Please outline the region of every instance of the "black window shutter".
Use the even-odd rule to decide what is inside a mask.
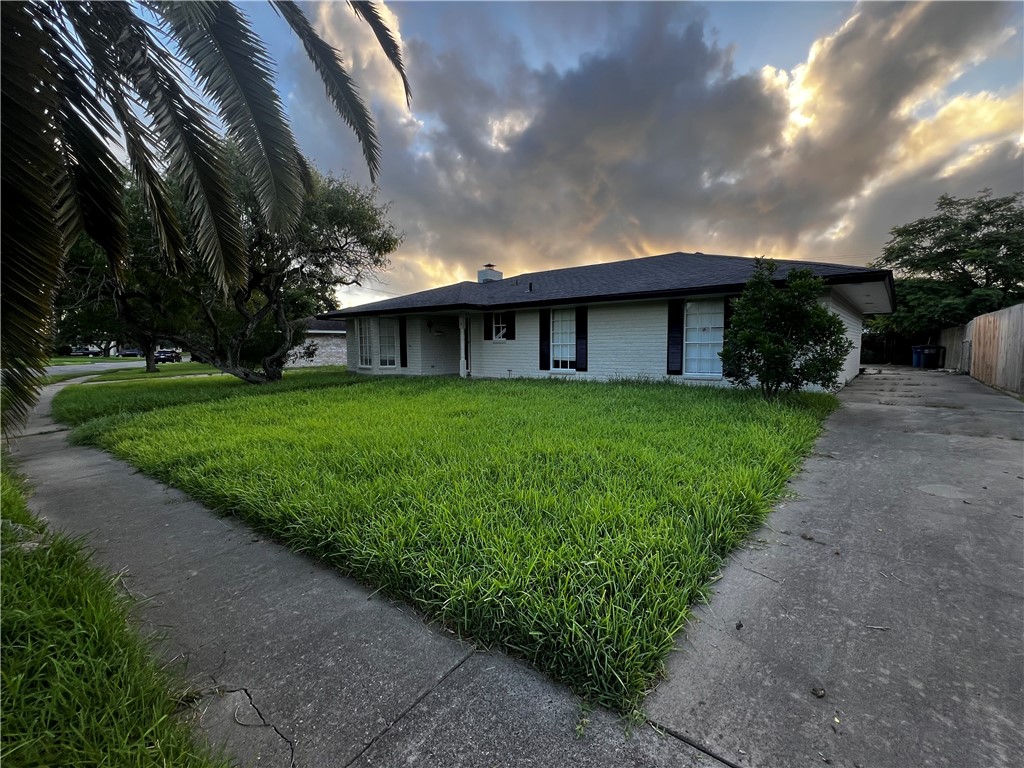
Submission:
[[[732,321],[734,310],[732,302],[740,296],[726,296],[724,300],[723,335],[723,349],[724,347],[724,340],[725,334],[729,331]],[[728,379],[735,378],[735,369],[731,369],[724,365],[723,359],[723,376]]]
[[[515,340],[515,312],[504,312],[506,327],[506,332],[505,336],[506,340]]]
[[[539,309],[539,370],[550,370],[550,354],[551,332],[550,324],[551,318],[550,309]]]
[[[483,340],[493,340],[493,313],[485,312],[483,315]]]
[[[407,340],[407,318],[401,315],[398,319],[399,341],[399,347],[400,367],[404,368],[408,367]]]
[[[587,371],[588,361],[588,310],[587,306],[578,306],[576,310],[575,331],[576,329],[576,370],[584,372]]]
[[[667,375],[681,375],[683,371],[683,327],[684,323],[683,300],[668,300],[668,333],[667,356]]]

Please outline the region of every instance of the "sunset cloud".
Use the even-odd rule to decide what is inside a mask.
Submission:
[[[1019,21],[1008,4],[863,4],[805,48],[801,62],[787,69],[770,60],[747,72],[736,72],[734,46],[711,33],[707,9],[673,4],[397,5],[392,27],[400,32],[413,89],[412,111],[406,107],[400,82],[369,33],[343,4],[323,3],[313,15],[320,30],[342,49],[364,91],[372,96],[384,153],[381,197],[393,201],[392,218],[407,235],[392,268],[370,292],[354,289],[343,298],[349,305],[474,277],[479,264],[493,261],[507,274],[680,250],[843,260],[863,264],[880,251],[890,227],[929,213],[939,194],[971,195],[984,186],[1004,194],[1021,188],[1024,123],[1020,78],[1012,88],[964,90],[957,84],[997,48],[1021,67]],[[366,181],[357,146],[323,100],[321,85],[296,67],[290,108],[302,146],[319,166]]]

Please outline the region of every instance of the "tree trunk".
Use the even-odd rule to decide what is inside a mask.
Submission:
[[[156,342],[154,340],[145,342],[144,348],[146,363],[146,373],[155,373],[158,371],[155,360]]]
[[[231,375],[251,384],[264,384],[271,380],[265,374],[237,365],[232,365],[220,360],[214,359],[209,362],[223,372]]]

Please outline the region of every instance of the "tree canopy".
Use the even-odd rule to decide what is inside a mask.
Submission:
[[[120,161],[123,151],[167,262],[176,263],[186,258],[186,232],[190,232],[193,253],[223,292],[245,281],[247,261],[244,236],[227,172],[224,139],[212,120],[217,119],[238,147],[253,181],[260,215],[275,232],[288,232],[297,225],[312,177],[300,155],[274,85],[273,62],[242,10],[231,2],[204,0],[189,2],[50,2],[38,1],[0,3],[0,112],[3,118],[2,167],[2,247],[4,262],[0,339],[5,429],[28,409],[47,358],[53,294],[65,255],[84,231],[106,253],[118,275],[122,273],[129,246]],[[373,179],[379,170],[380,150],[372,118],[337,51],[323,40],[295,2],[276,0],[271,4],[296,35],[324,83],[329,100],[358,138]],[[399,46],[373,2],[349,2],[356,15],[368,24],[409,91]],[[183,212],[173,202],[162,171],[167,169],[182,183]]]
[[[226,300],[197,264],[176,269],[164,259],[137,186],[129,183],[124,194],[131,237],[124,278],[117,283],[97,260],[97,249],[86,236],[74,247],[68,261],[67,276],[58,295],[60,334],[74,337],[84,328],[98,328],[134,341],[146,351],[149,363],[158,341],[172,342],[224,371],[255,384],[279,379],[292,351],[303,342],[307,318],[336,307],[336,287],[355,284],[388,266],[388,255],[398,246],[401,238],[387,218],[387,206],[377,202],[375,192],[310,168],[312,185],[296,228],[286,233],[272,231],[260,214],[255,181],[247,175],[241,153],[231,150],[228,156],[231,184],[240,209],[240,226],[246,247],[246,282],[232,287]],[[173,191],[180,185],[168,183]]]
[[[774,398],[782,391],[795,391],[809,384],[828,389],[835,388],[846,357],[852,348],[841,319],[818,302],[826,289],[824,281],[807,269],[791,269],[782,285],[772,282],[778,266],[770,259],[759,258],[741,296],[732,300],[732,313],[724,338],[722,357],[724,376],[742,386],[758,386],[765,398]]]
[[[880,258],[873,266],[893,269],[896,280],[897,307],[892,315],[876,317],[871,324],[873,330],[911,335],[932,332],[963,324],[976,316],[1024,301],[1024,193],[995,198],[986,189],[976,197],[959,199],[944,195],[936,202],[936,215],[893,228]]]

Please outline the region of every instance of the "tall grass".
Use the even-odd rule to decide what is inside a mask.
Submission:
[[[821,419],[836,403],[829,396],[811,396],[771,404],[741,392],[660,384],[594,384],[552,381],[362,380],[359,386],[291,391],[163,409],[80,434],[224,512],[233,513],[350,573],[408,600],[461,633],[483,643],[501,645],[566,683],[587,699],[632,713],[655,681],[692,602],[703,597],[724,556],[759,524],[819,431]]]
[[[307,368],[285,372],[282,381],[259,386],[251,385],[231,376],[211,377],[150,379],[143,382],[114,382],[102,386],[74,385],[57,394],[52,405],[52,414],[57,421],[74,426],[89,424],[90,429],[79,431],[79,438],[88,443],[87,435],[91,431],[102,431],[114,423],[123,422],[135,415],[161,408],[227,399],[257,397],[300,389],[347,386],[365,381],[361,377],[345,373],[342,367],[328,368]]]
[[[0,642],[3,654],[0,695],[3,725],[0,735],[0,764],[14,766],[227,766],[227,761],[212,757],[209,749],[193,740],[191,730],[174,716],[178,706],[171,692],[181,686],[152,660],[149,646],[133,630],[129,603],[115,592],[110,576],[91,565],[79,542],[50,532],[30,514],[17,481],[4,471],[0,480],[2,495],[3,542],[0,557]]]

